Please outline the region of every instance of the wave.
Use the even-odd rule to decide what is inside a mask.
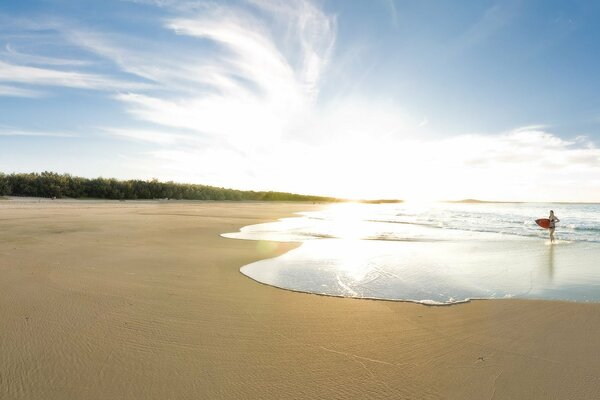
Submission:
[[[339,214],[334,208],[321,211],[298,212],[298,221],[274,229],[273,234],[288,232],[301,239],[343,239],[347,237],[343,231],[346,221],[352,225],[352,236],[364,240],[401,241],[437,241],[459,238],[460,234],[454,234],[449,231],[469,232],[472,236],[478,233],[504,235],[515,237],[536,238],[548,237],[548,232],[538,227],[531,215],[539,214],[539,207],[523,209],[519,208],[485,210],[431,209],[420,211],[409,209],[405,210],[400,207],[394,209],[370,206],[356,210],[350,216],[346,208]],[[600,222],[595,226],[597,211],[568,210],[572,213],[570,220],[558,225],[556,236],[566,241],[600,243]]]
[[[438,242],[445,241],[448,239],[432,238],[402,237],[394,236],[390,236],[389,234],[384,234],[380,235],[367,235],[356,238],[359,240],[387,241],[398,242]],[[297,235],[303,236],[310,239],[347,239],[342,235],[338,235],[323,233],[308,232],[304,232]]]
[[[454,225],[452,221],[414,221],[382,219],[366,219],[365,222],[393,224],[416,226],[437,229],[442,229],[480,233],[498,234],[533,238],[548,237],[547,230],[541,230],[533,221],[518,219],[511,220],[497,220],[488,228],[480,226]],[[600,237],[592,236],[572,235],[571,233],[581,232],[590,233],[600,233],[600,226],[578,226],[571,224],[562,227],[563,229],[559,226],[556,234],[557,238],[561,236],[570,241],[578,241],[596,243],[600,243]],[[428,239],[409,237],[394,237],[389,235],[385,235],[365,236],[360,239],[365,240],[402,241],[442,241],[448,239],[428,238]],[[308,236],[313,236],[317,238],[344,238],[340,235],[313,233],[309,233]],[[566,228],[571,232],[564,232]],[[507,224],[508,221],[513,222],[512,224]]]
[[[600,226],[579,226],[572,224],[568,225],[567,224],[567,228],[575,231],[592,232],[600,232]]]
[[[435,227],[439,227],[439,224],[425,222],[421,222],[399,221],[391,220],[373,219],[369,219],[364,221],[366,222],[385,223],[398,224],[413,225],[420,226]]]

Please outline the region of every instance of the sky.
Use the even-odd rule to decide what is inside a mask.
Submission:
[[[600,201],[600,5],[597,1],[521,1],[279,0],[218,1],[170,0],[0,0],[0,169],[3,173],[52,171],[87,177],[114,177],[122,179],[157,179],[243,189],[284,191],[352,198],[396,198],[414,200],[478,199],[520,201]]]

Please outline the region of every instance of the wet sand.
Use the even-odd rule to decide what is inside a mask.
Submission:
[[[46,201],[42,203],[4,200],[0,204],[0,399],[19,399],[392,399],[588,399],[600,397],[600,304],[587,304],[514,300],[480,301],[448,307],[431,307],[409,303],[336,298],[289,292],[257,283],[239,273],[241,265],[287,251],[296,245],[224,239],[219,234],[317,207],[309,204],[263,203],[231,203]]]

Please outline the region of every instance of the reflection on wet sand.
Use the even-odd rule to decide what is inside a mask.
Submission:
[[[549,279],[552,280],[554,273],[554,246],[550,246],[548,252],[548,269],[547,267],[548,275]]]
[[[476,298],[540,298],[585,301],[600,301],[600,294],[594,287],[600,283],[600,271],[593,266],[591,251],[600,257],[600,246],[572,244],[556,249],[532,240],[521,243],[491,242],[393,242],[362,240],[323,239],[305,242],[302,246],[274,259],[263,260],[243,267],[241,271],[248,276],[260,282],[287,289],[335,296],[403,300],[437,304],[449,304]],[[585,250],[587,257],[580,256]]]

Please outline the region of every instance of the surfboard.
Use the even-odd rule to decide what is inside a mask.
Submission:
[[[539,219],[535,220],[536,224],[537,224],[541,227],[545,229],[549,229],[550,225],[550,220],[546,218],[542,219]]]

